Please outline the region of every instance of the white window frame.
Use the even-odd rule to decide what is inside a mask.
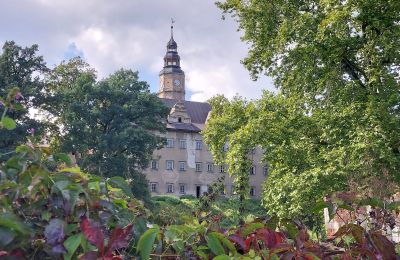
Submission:
[[[174,193],[174,184],[172,183],[167,183],[167,192],[165,193]]]
[[[154,160],[154,158],[151,162],[151,169],[154,170],[158,170],[158,160]]]
[[[186,194],[186,185],[184,184],[179,184],[179,193],[182,194]]]
[[[186,139],[180,139],[179,145],[180,149],[186,149],[187,147],[187,143]]]
[[[252,197],[256,196],[256,188],[253,186],[251,186],[250,189],[250,196]]]
[[[169,148],[173,148],[174,146],[174,139],[172,138],[167,138],[167,140],[166,147]]]
[[[254,164],[250,169],[250,175],[256,175],[256,167]]]
[[[166,170],[171,170],[171,172],[174,168],[174,161],[172,160],[166,160]],[[169,162],[170,164],[171,167],[169,167]]]
[[[186,171],[186,161],[179,161],[179,171]]]
[[[158,184],[154,182],[150,183],[150,186],[151,192],[157,192],[157,188]],[[154,186],[154,190],[153,188]]]
[[[207,172],[212,173],[214,172],[214,164],[210,162],[208,163],[207,164]]]
[[[196,140],[195,143],[195,149],[198,150],[202,150],[203,146],[203,144],[201,140]]]
[[[202,163],[200,162],[196,162],[195,165],[195,171],[198,172],[202,172]]]
[[[269,172],[269,166],[267,165],[266,164],[263,168],[263,172],[264,176],[267,176]]]

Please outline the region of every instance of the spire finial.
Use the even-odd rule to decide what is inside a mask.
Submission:
[[[173,25],[175,22],[175,21],[172,17],[171,20],[171,38],[173,38]]]

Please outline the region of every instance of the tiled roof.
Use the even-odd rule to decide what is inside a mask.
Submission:
[[[205,124],[208,114],[211,109],[211,107],[208,103],[204,102],[184,101],[185,106],[187,110],[187,112],[191,119],[191,122],[195,124]],[[171,108],[177,103],[177,100],[171,99],[160,98],[163,103],[167,106]]]
[[[192,132],[199,132],[202,130],[192,124],[180,123],[168,123],[167,126],[168,129],[173,129],[177,131]]]

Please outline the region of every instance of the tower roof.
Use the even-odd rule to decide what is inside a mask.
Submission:
[[[170,39],[167,44],[167,49],[177,49],[177,44],[174,39],[173,36],[173,27],[171,24],[171,35]]]

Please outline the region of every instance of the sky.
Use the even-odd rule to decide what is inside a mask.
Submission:
[[[178,51],[181,58],[181,65],[186,77],[186,100],[205,101],[214,95],[221,94],[230,97],[238,95],[251,99],[260,98],[263,89],[274,90],[272,79],[263,76],[257,81],[252,81],[248,72],[240,62],[247,54],[248,46],[240,40],[241,32],[237,32],[237,24],[231,17],[221,20],[222,12],[215,5],[213,0],[0,0],[0,45],[10,39],[22,46],[39,45],[39,53],[43,56],[49,67],[53,67],[61,62],[75,56],[80,56],[97,70],[99,79],[104,78],[121,68],[130,69],[139,71],[139,78],[148,82],[152,92],[157,92],[159,87],[158,73],[163,68],[163,58],[170,35],[171,18],[175,19],[174,28],[174,38],[178,45]]]

